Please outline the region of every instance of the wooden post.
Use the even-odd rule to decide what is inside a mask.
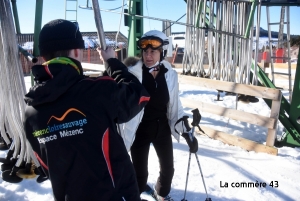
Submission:
[[[177,55],[178,45],[176,43],[175,49],[174,56],[173,54],[172,64],[174,64],[175,59]]]
[[[90,44],[88,47],[88,63],[90,63]]]
[[[281,100],[282,94],[279,99],[280,100],[273,100],[272,103],[270,117],[271,118],[275,119],[276,121],[274,125],[274,128],[268,128],[268,132],[266,140],[266,145],[269,146],[274,146],[275,141],[276,137],[276,128],[279,116],[280,107],[281,103]],[[280,92],[281,94],[281,91]]]

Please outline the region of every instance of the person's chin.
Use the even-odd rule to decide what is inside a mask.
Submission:
[[[146,62],[145,65],[148,66],[153,66],[155,64],[153,62],[149,63]]]

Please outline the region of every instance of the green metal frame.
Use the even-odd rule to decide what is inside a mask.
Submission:
[[[77,22],[77,12],[78,4],[78,0],[65,0],[65,20],[68,20],[72,22]],[[75,19],[67,19],[67,12],[75,12]],[[75,2],[76,4],[75,9],[68,9],[68,2]]]
[[[290,1],[292,0],[288,1],[290,0],[262,0],[261,3],[262,6],[300,6],[300,1],[298,0]]]
[[[43,4],[43,0],[36,0],[35,20],[34,33],[34,40],[33,55],[29,54],[28,52],[24,50],[19,46],[19,50],[26,58],[30,58],[34,63],[37,62],[37,58],[39,55],[38,43],[39,39],[39,34],[41,29],[42,21]],[[16,29],[16,33],[19,34],[21,34],[19,21],[17,8],[16,1],[17,0],[11,0],[12,5],[12,9],[14,17],[14,21]],[[31,85],[33,85],[33,77],[31,74]]]
[[[39,34],[41,29],[42,23],[43,4],[43,0],[36,0],[35,18],[34,33],[34,43],[33,52],[33,56],[38,57],[39,55],[38,40],[39,42]]]
[[[16,33],[19,34],[21,33],[20,28],[19,19],[17,9],[16,0],[11,0],[12,5],[12,9],[14,17],[15,29],[16,27]]]
[[[300,58],[300,54],[298,54],[298,62],[297,64],[293,91],[291,104],[286,100],[284,96],[282,96],[280,109],[279,120],[283,125],[286,130],[282,137],[281,141],[275,141],[275,146],[279,147],[283,146],[294,147],[300,147],[300,124],[296,122],[300,115]],[[258,85],[267,87],[272,88],[277,88],[261,68],[257,66],[259,80]],[[271,109],[271,100],[264,99],[264,100]],[[254,70],[254,64],[256,63],[252,62],[252,70]],[[253,73],[251,72],[251,73],[253,77]]]
[[[39,55],[38,43],[39,39],[39,34],[41,29],[42,21],[43,4],[43,0],[36,0],[35,20],[34,33],[34,40],[33,55],[34,57],[38,57]],[[17,0],[11,0],[12,4],[12,9],[14,17],[14,21],[16,29],[16,33],[19,34],[21,33],[20,28],[20,27],[17,8],[16,1]]]
[[[125,19],[129,19],[127,23],[129,28],[128,33],[128,56],[135,56],[140,55],[140,51],[137,46],[137,42],[138,40],[142,35],[144,31],[143,30],[143,19],[135,17],[134,15],[143,15],[143,0],[129,0],[128,3],[128,12],[130,15]]]

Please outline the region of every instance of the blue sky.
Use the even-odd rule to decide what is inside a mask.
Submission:
[[[182,0],[144,0],[144,16],[150,16],[155,18],[166,19],[176,21],[186,13],[186,3]],[[20,23],[21,33],[34,33],[35,5],[36,0],[17,0],[18,14]],[[54,19],[60,18],[65,19],[65,0],[44,0],[43,7],[42,25]],[[77,10],[77,19],[81,31],[96,31],[96,29],[93,11],[79,8]],[[101,11],[101,14],[104,31],[119,31],[120,14]],[[290,7],[290,24],[291,22],[290,30],[291,34],[300,35],[300,26],[298,22],[300,15],[300,7]],[[162,30],[162,21],[148,19],[144,19],[144,32],[153,29]],[[102,9],[112,9],[120,7],[122,4],[123,0],[107,1],[99,0],[99,7]],[[270,12],[271,22],[279,22],[280,7],[271,7]],[[267,30],[266,13],[266,8],[262,7],[261,27]],[[172,28],[172,32],[178,32],[185,31],[185,25],[174,25]],[[127,35],[128,27],[124,26],[124,17],[122,17],[120,30],[126,37]],[[78,6],[86,6],[87,0],[78,0]],[[69,13],[66,18],[70,20],[75,18]],[[74,8],[76,4],[69,3],[68,8]],[[272,31],[278,31],[278,26],[272,26]],[[186,18],[184,16],[179,22],[185,23]],[[119,8],[116,12],[122,12]],[[127,0],[124,0],[126,4]],[[90,1],[91,6],[91,0]]]

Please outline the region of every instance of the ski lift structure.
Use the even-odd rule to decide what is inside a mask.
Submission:
[[[296,85],[299,81],[297,70],[295,74],[294,91],[291,90],[291,85],[290,54],[286,57],[271,56],[272,59],[283,58],[288,60],[288,72],[280,74],[288,76],[289,83],[290,101],[287,101],[283,95],[272,103],[265,97],[261,94],[248,94],[251,90],[246,88],[240,91],[236,91],[237,87],[236,84],[244,84],[250,86],[262,86],[278,90],[275,84],[274,74],[276,74],[273,67],[271,69],[272,80],[270,80],[257,62],[259,34],[258,29],[256,29],[256,46],[254,59],[252,57],[253,31],[254,13],[257,12],[257,27],[260,27],[261,9],[265,7],[269,16],[268,8],[274,6],[280,6],[286,10],[287,17],[285,22],[282,14],[279,22],[275,23],[268,21],[269,43],[272,42],[270,26],[276,24],[280,25],[280,31],[283,25],[287,26],[287,43],[289,48],[289,6],[299,6],[300,1],[229,1],[191,1],[187,0],[187,23],[196,25],[193,27],[186,27],[186,38],[187,38],[183,63],[183,74],[189,74],[198,77],[198,83],[208,83],[205,79],[209,78],[215,81],[210,87],[221,91],[235,93],[238,101],[238,94],[250,97],[259,97],[264,99],[271,109],[271,113],[270,118],[279,119],[285,128],[285,132],[279,141],[276,137],[276,121],[273,127],[268,129],[268,135],[266,141],[266,145],[270,147],[275,146],[279,147],[283,146],[300,147],[299,125],[296,120],[299,119],[299,110],[297,106],[299,102],[299,90]],[[221,110],[224,114],[234,112],[229,109],[219,108],[215,111],[211,111],[210,106],[207,105],[199,110],[218,114]],[[224,137],[224,142],[233,136],[214,132],[210,132],[210,137],[218,136],[219,139]],[[204,69],[203,58],[205,51],[208,53],[209,61],[208,70]],[[259,117],[253,117],[243,120],[238,116],[229,118],[246,122],[251,123],[251,118],[259,119]],[[247,143],[256,147],[255,143],[248,142],[239,146],[249,150]],[[239,138],[236,138],[229,143],[234,145],[241,144]],[[232,82],[232,86],[225,87],[224,83],[220,84],[218,81]],[[208,48],[205,50],[205,31],[207,31],[207,38]],[[279,35],[279,42],[282,42],[282,30]],[[215,43],[217,39],[220,43]],[[299,60],[297,66],[299,68]],[[258,87],[255,91],[259,91]]]
[[[129,27],[128,36],[128,56],[134,56],[140,53],[136,46],[136,42],[143,34],[143,18],[167,22],[163,31],[170,32],[172,24],[180,24],[186,27],[186,43],[182,65],[182,74],[180,80],[200,86],[223,91],[263,98],[271,109],[270,117],[264,117],[231,109],[218,107],[206,103],[183,100],[184,106],[198,107],[201,112],[209,112],[242,121],[268,128],[268,133],[265,145],[218,131],[202,126],[202,128],[209,137],[220,140],[226,143],[239,146],[245,149],[277,155],[277,147],[283,146],[300,147],[300,110],[298,106],[300,101],[300,90],[297,86],[300,80],[300,55],[298,55],[298,62],[294,82],[294,88],[289,87],[292,99],[286,100],[280,89],[276,89],[275,80],[271,80],[257,63],[257,55],[252,60],[253,26],[256,12],[256,26],[259,27],[262,7],[280,6],[285,8],[286,14],[286,21],[281,14],[279,25],[281,30],[284,25],[289,26],[289,6],[300,6],[300,0],[229,0],[225,1],[217,0],[184,0],[187,4],[186,15],[186,23],[147,16],[143,16],[143,0],[128,0],[128,9],[124,9],[125,4],[123,0],[121,12],[99,9],[98,1],[93,0],[91,6],[88,0],[85,6],[78,5],[77,0],[73,0],[76,4],[76,8],[69,9],[67,5],[71,0],[65,0],[66,6],[66,19],[69,11],[75,13],[74,21],[77,21],[77,8],[94,10],[95,20],[100,46],[106,48],[105,39],[103,33],[100,11],[109,12],[114,12],[124,17],[125,25]],[[24,178],[30,178],[34,171],[40,175],[36,182],[41,182],[47,179],[41,168],[39,163],[30,146],[26,141],[22,126],[20,112],[24,111],[25,106],[23,100],[25,89],[20,63],[11,64],[11,61],[18,61],[18,58],[12,58],[15,54],[7,54],[7,48],[14,47],[12,51],[21,53],[32,62],[36,62],[36,58],[39,54],[38,49],[38,38],[42,23],[43,0],[36,0],[34,35],[34,42],[33,53],[30,54],[19,46],[13,36],[20,33],[20,29],[16,1],[3,0],[0,4],[0,29],[2,40],[0,60],[2,90],[0,94],[1,101],[0,110],[0,129],[2,137],[9,146],[9,150],[5,158],[0,158],[0,162],[4,164],[2,171],[2,178],[9,182],[18,183]],[[281,140],[276,140],[276,129],[278,120],[282,123],[286,131],[282,136]],[[202,56],[206,50],[209,58],[209,68],[204,70]],[[271,44],[270,28],[273,23],[268,20],[269,42]],[[205,50],[206,31],[209,45]],[[291,73],[288,69],[287,75],[291,80]],[[257,28],[256,33],[257,44],[259,33]],[[272,66],[272,75],[276,74]],[[32,169],[32,162],[37,169]],[[11,77],[15,79],[8,80],[7,77]],[[256,45],[255,54],[258,50]],[[277,55],[272,56],[275,60]],[[289,56],[284,59],[290,60]]]

